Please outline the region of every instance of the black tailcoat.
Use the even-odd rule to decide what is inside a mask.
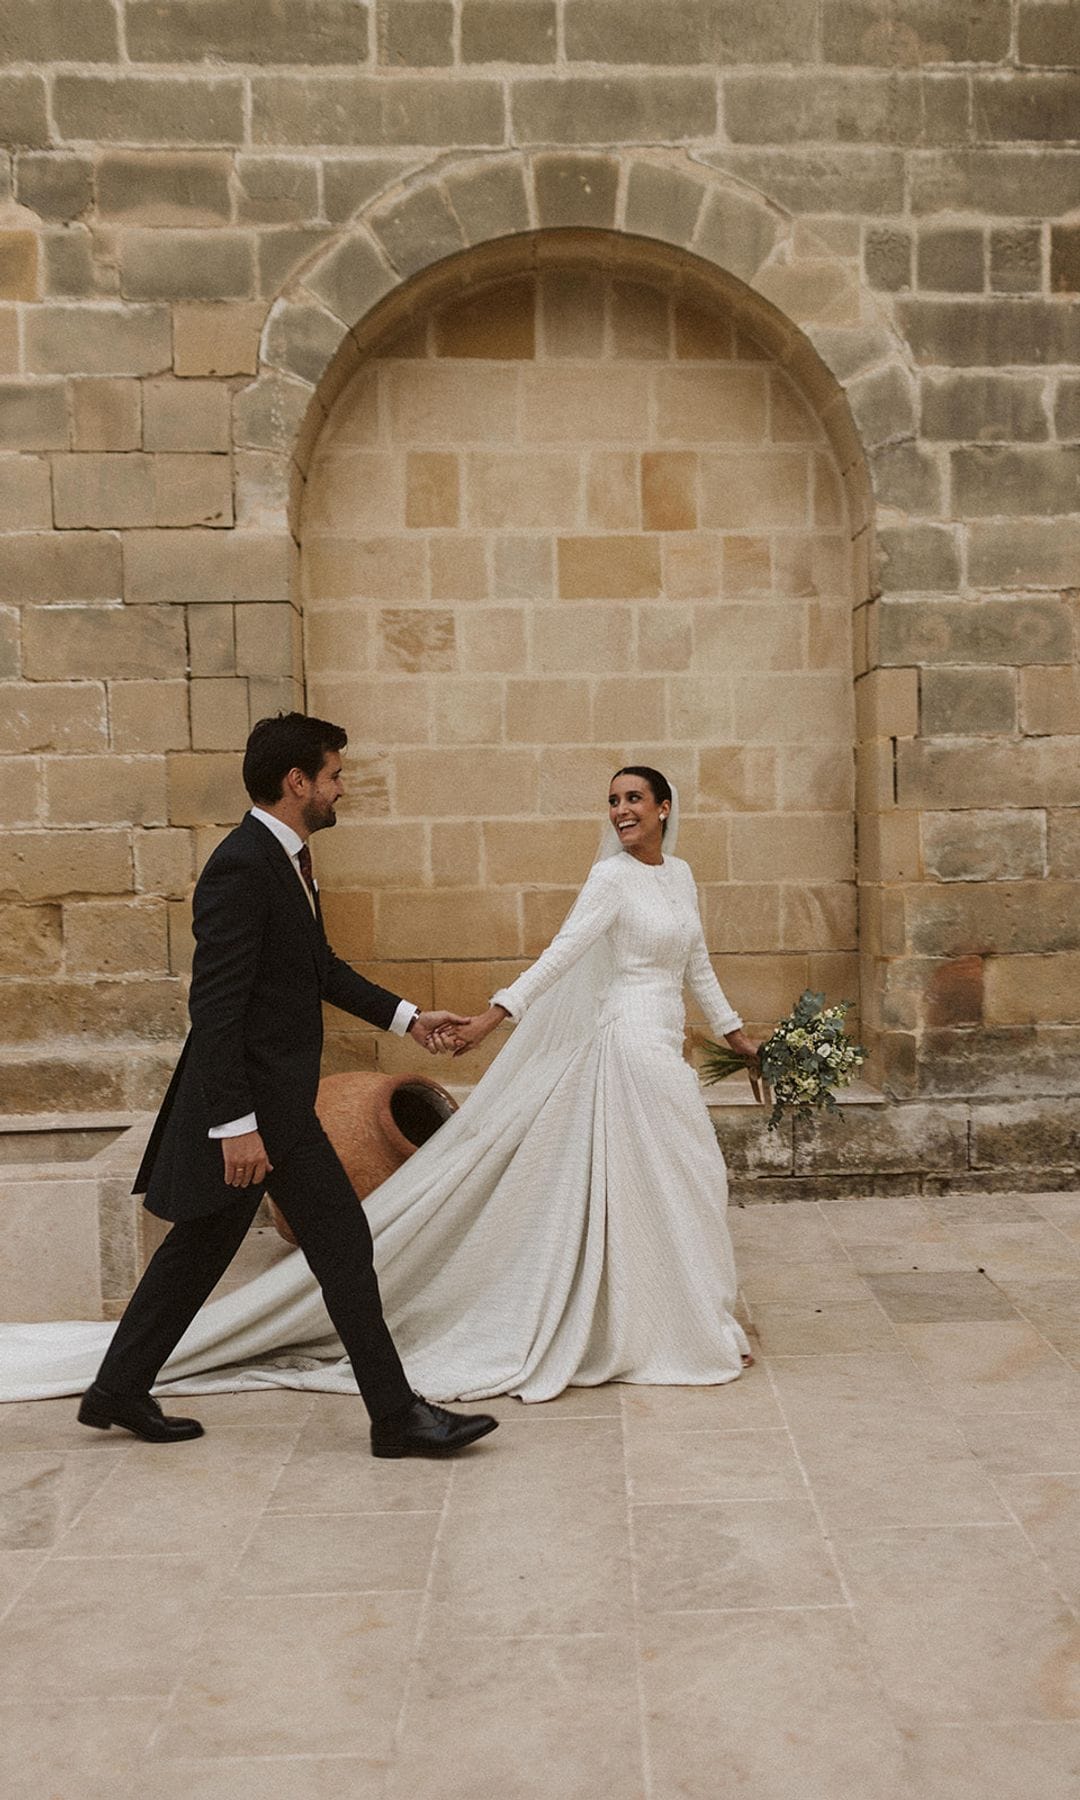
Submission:
[[[155,1215],[174,1221],[197,1218],[242,1200],[249,1205],[256,1189],[235,1190],[225,1184],[221,1141],[208,1137],[209,1129],[254,1112],[271,1164],[280,1163],[312,1123],[323,1039],[322,1004],[325,1000],[385,1030],[392,1023],[400,998],[369,982],[335,956],[327,942],[318,908],[314,915],[290,857],[272,832],[249,813],[211,855],[195,888],[193,926],[196,944],[189,1004],[191,1028],[150,1137],[133,1189]]]

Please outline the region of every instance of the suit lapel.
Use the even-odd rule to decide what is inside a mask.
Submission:
[[[314,913],[305,896],[300,879],[287,852],[272,832],[248,814],[243,822],[266,860],[272,874],[279,884],[295,921],[317,964],[324,939],[320,917]]]

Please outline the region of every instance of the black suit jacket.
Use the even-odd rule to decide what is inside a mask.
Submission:
[[[322,1004],[325,1000],[383,1029],[390,1027],[400,998],[369,982],[334,955],[325,938],[320,911],[314,916],[291,860],[271,831],[249,814],[211,855],[195,887],[193,926],[196,944],[189,1004],[191,1029],[157,1118],[132,1191],[145,1194],[147,1209],[170,1221],[196,1217],[253,1196],[255,1189],[234,1190],[224,1183],[222,1142],[208,1137],[209,1129],[254,1111],[272,1165],[282,1160],[313,1119],[323,1037]]]

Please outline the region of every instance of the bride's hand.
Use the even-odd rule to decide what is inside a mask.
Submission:
[[[741,1028],[725,1035],[725,1041],[735,1053],[752,1059],[754,1072],[760,1075],[760,1065],[759,1060],[760,1042],[753,1040]]]
[[[455,1057],[466,1053],[484,1040],[509,1014],[500,1006],[491,1006],[483,1013],[474,1016],[463,1025],[456,1028],[457,1045],[454,1051]]]

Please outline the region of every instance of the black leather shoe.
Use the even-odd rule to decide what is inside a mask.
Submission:
[[[416,1396],[410,1405],[387,1418],[371,1422],[371,1452],[375,1457],[394,1458],[409,1456],[437,1457],[453,1454],[496,1429],[498,1421],[488,1414],[456,1414]]]
[[[77,1415],[81,1424],[107,1431],[112,1425],[119,1425],[147,1442],[165,1443],[193,1439],[203,1435],[203,1426],[196,1419],[171,1417],[164,1414],[156,1400],[149,1395],[123,1397],[109,1394],[95,1384],[83,1396]]]

